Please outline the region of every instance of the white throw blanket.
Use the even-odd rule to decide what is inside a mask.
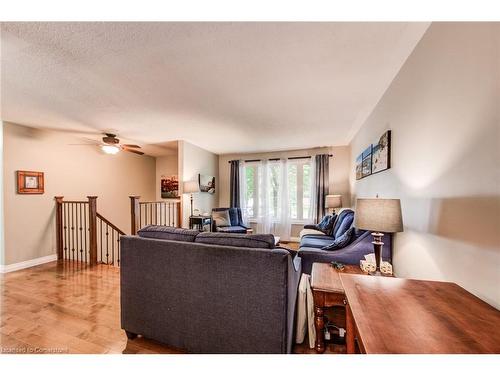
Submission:
[[[304,341],[307,331],[309,339],[309,346],[312,350],[315,346],[316,334],[314,323],[314,305],[313,296],[310,284],[310,276],[306,274],[302,274],[298,290],[297,312],[296,331],[296,343],[300,344]]]

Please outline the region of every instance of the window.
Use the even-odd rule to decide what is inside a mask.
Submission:
[[[301,159],[290,163],[288,169],[289,198],[290,204],[290,213],[291,219],[302,221],[310,218],[312,207],[311,191],[312,183],[311,163],[309,159]]]
[[[255,218],[257,217],[258,207],[258,164],[252,164],[250,165],[246,165],[244,170],[245,172],[245,189],[246,187],[245,197],[246,207],[243,207],[246,209],[246,213],[249,219]]]
[[[281,215],[280,214],[280,206],[281,198],[279,195],[280,190],[281,168],[281,164],[275,162],[269,165],[268,175],[269,187],[269,195],[268,199],[269,205],[269,216],[274,220],[278,219]]]
[[[281,195],[282,188],[281,183],[288,183],[288,210],[290,219],[298,221],[303,221],[310,218],[312,211],[312,199],[311,194],[312,180],[311,159],[299,159],[288,162],[288,168],[285,175],[283,175],[285,164],[279,161],[269,161],[266,167],[259,163],[247,163],[244,167],[244,199],[245,197],[244,207],[248,219],[252,220],[265,213],[270,218],[274,221],[278,221],[282,214],[282,200],[286,198]],[[286,181],[282,180],[286,177]]]

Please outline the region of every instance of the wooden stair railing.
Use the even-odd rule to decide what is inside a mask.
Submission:
[[[181,200],[158,201],[140,202],[140,196],[130,196],[131,210],[131,234],[136,235],[138,230],[147,225],[163,225],[175,227],[181,227],[182,222],[181,217]]]
[[[120,237],[126,233],[121,230],[107,219],[97,212],[97,196],[88,196],[86,201],[65,201],[63,196],[55,196],[56,204],[56,240],[57,256],[58,260],[68,260],[85,263],[92,265],[101,264],[106,264],[116,266],[120,266]]]

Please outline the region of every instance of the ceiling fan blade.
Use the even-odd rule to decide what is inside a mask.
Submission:
[[[93,144],[89,143],[86,143],[82,144],[69,144],[67,145],[76,146],[95,146],[93,147],[100,145],[97,143]]]
[[[133,144],[124,144],[121,146],[125,147],[130,148],[141,148],[141,146]]]
[[[143,152],[131,149],[124,148],[123,150],[129,152],[134,153],[140,155],[144,155],[144,153]]]

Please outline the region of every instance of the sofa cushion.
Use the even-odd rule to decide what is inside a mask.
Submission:
[[[330,235],[332,231],[335,221],[336,215],[325,215],[321,221],[321,222],[316,225],[317,229],[328,235]]]
[[[241,226],[230,226],[228,227],[217,227],[217,232],[225,233],[229,233],[246,234],[247,230],[247,229]]]
[[[148,225],[137,232],[138,236],[148,238],[152,238],[159,239],[180,241],[187,242],[194,242],[196,237],[200,232],[196,230],[185,229],[166,226],[152,225]]]
[[[312,229],[302,229],[299,234],[300,239],[301,238],[307,235],[311,235],[322,236],[326,235],[326,234],[318,230]]]
[[[332,236],[335,238],[342,236],[351,226],[354,220],[354,211],[350,210],[344,210],[338,215],[333,229]]]
[[[326,254],[330,253],[326,250],[321,249],[323,248],[309,247],[301,247],[298,252],[299,257],[303,254],[307,252],[307,253],[322,254]]]
[[[333,242],[326,246],[321,249],[326,250],[336,250],[341,249],[345,247],[350,244],[354,237],[355,228],[351,227],[343,234],[335,239]]]
[[[226,227],[231,226],[231,220],[229,212],[229,210],[225,210],[221,211],[214,211],[212,214],[212,218],[215,222],[216,227]]]
[[[331,244],[335,240],[333,237],[324,235],[322,236],[318,236],[308,235],[303,237],[300,243],[300,248],[305,247],[322,248]]]
[[[209,244],[239,247],[258,248],[275,249],[275,240],[273,234],[237,234],[233,233],[211,232],[205,232],[197,235],[195,241],[195,242]]]

